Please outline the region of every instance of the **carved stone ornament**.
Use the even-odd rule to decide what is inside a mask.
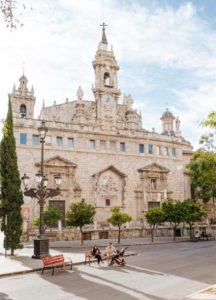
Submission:
[[[84,93],[81,87],[82,86],[79,86],[77,92],[77,97],[78,101],[81,101],[83,99]]]
[[[105,174],[101,176],[99,182],[99,189],[101,193],[114,193],[118,192],[118,188],[117,187],[118,183],[116,179],[113,174]]]

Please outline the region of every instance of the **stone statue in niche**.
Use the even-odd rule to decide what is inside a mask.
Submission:
[[[151,189],[155,190],[157,188],[156,183],[156,178],[152,178],[150,179],[151,185]]]
[[[78,101],[81,101],[83,99],[84,93],[81,87],[82,86],[79,86],[77,92],[77,97]]]

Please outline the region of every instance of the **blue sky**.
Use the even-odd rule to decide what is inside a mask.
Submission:
[[[5,28],[3,21],[0,22],[1,37],[0,78],[1,83],[0,96],[1,101],[0,120],[5,117],[7,109],[7,95],[12,89],[14,82],[18,85],[18,80],[25,65],[25,73],[29,80],[29,88],[33,83],[37,100],[35,117],[39,112],[44,98],[46,105],[52,105],[54,100],[58,103],[64,102],[66,97],[70,100],[75,100],[77,87],[81,85],[84,91],[84,98],[88,100],[94,100],[91,87],[94,82],[94,73],[91,63],[94,58],[98,43],[101,38],[101,29],[99,25],[104,20],[108,24],[107,31],[108,43],[113,45],[116,58],[121,68],[118,77],[118,83],[122,93],[130,93],[134,100],[134,107],[142,111],[143,121],[143,127],[149,130],[153,128],[158,132],[162,131],[160,117],[167,107],[180,118],[182,135],[193,143],[195,150],[198,146],[199,137],[205,130],[198,125],[206,117],[208,113],[215,109],[216,93],[216,0],[196,0],[192,1],[168,0],[135,0],[131,1],[121,0],[52,0],[23,0],[28,8],[23,12],[20,5],[17,10],[17,14],[25,26],[12,32]]]

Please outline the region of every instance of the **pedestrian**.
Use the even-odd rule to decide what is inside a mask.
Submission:
[[[99,249],[96,245],[94,245],[91,252],[93,256],[97,259],[98,264],[100,267],[100,262],[102,262],[103,263],[100,250]]]
[[[116,248],[112,245],[111,241],[108,246],[106,248],[106,252],[108,265],[112,264],[111,263],[112,257],[116,252]]]

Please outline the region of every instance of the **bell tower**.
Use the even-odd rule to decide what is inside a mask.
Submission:
[[[12,106],[13,116],[17,118],[33,118],[34,116],[34,109],[36,97],[35,99],[34,95],[34,90],[32,85],[31,91],[30,89],[29,91],[27,85],[28,81],[27,77],[23,74],[20,78],[19,80],[20,84],[17,90],[15,85],[14,85],[12,93],[11,94],[10,93]]]
[[[114,125],[116,122],[117,106],[119,97],[121,93],[118,88],[117,81],[117,74],[119,67],[115,58],[112,47],[108,50],[108,44],[105,29],[106,25],[107,24],[103,23],[99,26],[102,26],[102,38],[97,50],[95,57],[95,59],[92,64],[95,71],[95,84],[92,89],[94,94],[97,108],[97,118],[103,121],[110,123],[110,125]]]

